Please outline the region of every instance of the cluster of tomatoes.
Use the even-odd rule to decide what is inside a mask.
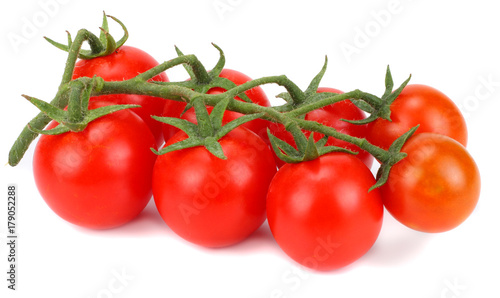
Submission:
[[[387,150],[395,139],[416,125],[420,125],[415,135],[410,138],[401,150],[409,155],[393,166],[386,185],[368,192],[376,181],[370,169],[374,158],[368,153],[349,143],[329,137],[328,144],[351,149],[359,154],[329,153],[309,161],[287,164],[277,158],[270,146],[267,131],[294,146],[293,136],[282,125],[259,119],[253,120],[233,130],[219,140],[226,159],[220,159],[201,146],[174,151],[158,156],[151,151],[184,140],[188,135],[174,127],[152,119],[151,115],[175,117],[197,122],[193,109],[185,111],[186,103],[147,96],[130,94],[106,95],[91,98],[89,109],[115,104],[138,104],[142,107],[115,112],[93,121],[82,131],[41,137],[35,150],[33,162],[35,181],[41,195],[53,211],[68,222],[91,229],[106,229],[120,226],[134,219],[145,207],[153,196],[158,211],[168,226],[181,237],[195,244],[210,247],[228,246],[244,240],[267,220],[274,237],[285,253],[302,265],[318,270],[331,270],[348,265],[366,253],[377,240],[382,224],[384,206],[397,220],[411,228],[427,232],[442,232],[458,226],[473,211],[479,196],[480,181],[477,167],[465,148],[467,137],[465,122],[458,109],[448,97],[433,88],[421,85],[408,85],[391,106],[391,122],[380,118],[364,126],[348,123],[340,119],[357,120],[365,118],[365,113],[348,100],[342,101],[306,114],[305,118],[336,128],[340,132],[368,140],[372,144]],[[77,62],[73,78],[100,76],[106,81],[117,81],[131,78],[159,64],[150,55],[136,48],[123,45],[110,55]],[[270,103],[260,86],[245,93],[256,104],[270,107]],[[220,75],[239,85],[250,80],[246,75],[225,68]],[[226,111],[223,120],[224,124],[242,115],[237,112]],[[215,94],[225,92],[222,88],[213,88],[207,93]],[[163,73],[152,80],[167,81],[167,76]],[[319,88],[318,92],[341,92],[330,88]]]

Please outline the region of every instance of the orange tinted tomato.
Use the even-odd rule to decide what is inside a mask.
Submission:
[[[473,211],[477,203],[480,192],[480,176],[478,168],[474,161],[465,148],[458,142],[448,137],[432,133],[414,134],[401,149],[409,155],[393,166],[386,184],[381,187],[383,202],[388,211],[400,222],[413,229],[425,232],[443,232],[454,228],[463,222]]]

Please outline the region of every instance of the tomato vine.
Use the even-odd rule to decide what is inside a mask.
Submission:
[[[217,76],[225,63],[224,53],[218,46],[214,45],[220,53],[220,58],[216,66],[209,73],[195,55],[185,55],[177,49],[179,56],[150,69],[129,80],[121,81],[105,81],[100,77],[71,79],[77,58],[87,59],[109,54],[111,50],[124,43],[128,35],[126,28],[118,19],[112,18],[121,25],[126,35],[117,44],[107,31],[107,23],[105,15],[100,39],[85,29],[79,31],[73,41],[68,33],[68,46],[49,41],[59,48],[68,51],[68,56],[62,80],[56,95],[49,104],[31,97],[25,96],[42,110],[24,129],[14,144],[9,154],[9,164],[13,166],[17,165],[32,142],[42,130],[52,118],[61,123],[57,130],[49,133],[59,133],[82,130],[91,121],[113,111],[137,106],[112,106],[98,114],[94,111],[87,116],[88,97],[115,94],[132,94],[153,96],[169,100],[184,101],[190,108],[198,99],[206,106],[214,106],[223,101],[227,101],[225,108],[229,110],[283,124],[293,136],[298,149],[291,148],[270,134],[270,139],[277,155],[288,162],[298,162],[313,159],[330,151],[347,151],[341,147],[326,146],[324,141],[315,142],[303,134],[302,129],[333,137],[354,144],[371,154],[382,163],[375,188],[385,184],[391,167],[407,155],[399,150],[408,138],[415,132],[416,126],[397,139],[389,149],[385,150],[372,144],[365,139],[354,137],[313,121],[304,120],[301,116],[309,112],[346,99],[350,100],[361,109],[371,115],[365,120],[351,122],[355,124],[363,124],[378,118],[390,120],[390,105],[408,83],[410,78],[405,81],[395,90],[391,73],[388,66],[385,79],[386,90],[381,98],[358,89],[341,94],[327,93],[315,93],[326,70],[327,60],[321,70],[313,79],[307,89],[303,91],[285,75],[262,77],[237,86],[233,83]],[[276,84],[285,88],[286,92],[278,95],[287,102],[281,106],[267,107],[248,102],[243,92],[265,84]],[[148,81],[159,74],[178,65],[183,65],[193,79],[183,82],[154,82]],[[223,86],[227,91],[220,94],[205,94],[206,90],[217,86]],[[84,41],[91,45],[91,51],[81,50]],[[236,95],[245,101],[235,100]],[[61,109],[68,106],[67,112]]]

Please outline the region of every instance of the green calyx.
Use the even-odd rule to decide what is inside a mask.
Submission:
[[[326,94],[322,93],[317,93],[317,90],[322,79],[326,71],[327,67],[328,60],[325,55],[325,61],[323,66],[319,73],[314,77],[305,91],[298,90],[294,90],[293,94],[289,89],[288,92],[284,92],[277,95],[276,97],[285,100],[286,104],[284,105],[289,109],[295,109],[302,106],[315,102],[319,101],[321,99],[332,96],[331,93]]]
[[[376,184],[372,186],[369,190],[370,191],[383,185],[387,182],[392,166],[394,165],[407,156],[407,154],[400,151],[406,142],[415,132],[419,128],[419,124],[411,129],[394,141],[388,150],[388,158],[381,165],[377,173],[377,180]]]
[[[211,153],[215,156],[221,159],[227,159],[219,142],[220,139],[237,127],[245,123],[253,120],[262,117],[263,113],[250,114],[242,116],[224,125],[222,123],[222,118],[230,101],[235,99],[226,98],[217,103],[210,114],[209,113],[203,100],[203,95],[192,99],[191,103],[195,110],[197,120],[197,124],[195,124],[183,119],[171,117],[165,117],[151,116],[156,120],[176,127],[188,134],[188,138],[176,143],[164,147],[158,151],[151,149],[156,154],[161,155],[172,151],[201,146],[203,146]]]
[[[28,128],[33,132],[38,134],[53,135],[57,135],[71,131],[76,132],[83,131],[89,123],[97,119],[114,112],[125,109],[140,107],[139,105],[114,105],[106,106],[91,110],[88,109],[89,102],[91,93],[95,90],[101,88],[103,82],[102,78],[96,77],[92,79],[84,78],[73,81],[68,84],[69,95],[64,92],[58,96],[69,96],[69,102],[67,110],[62,109],[54,105],[33,97],[22,95],[47,116],[60,124],[54,128],[49,130],[39,129],[28,123]]]
[[[307,138],[296,120],[300,119],[304,119],[305,113],[296,112],[302,107],[306,107],[319,101],[326,98],[338,95],[330,93],[317,93],[317,90],[327,68],[327,57],[325,57],[325,62],[321,70],[313,79],[305,91],[298,92],[294,89],[294,93],[288,92],[281,93],[277,97],[284,99],[286,102],[285,106],[291,111],[283,111],[288,118],[288,122],[284,123],[285,129],[292,134],[297,148],[271,134],[268,128],[268,135],[273,149],[276,155],[282,160],[288,163],[298,163],[315,159],[322,155],[332,152],[344,152],[354,154],[358,153],[336,146],[326,146],[328,136],[326,135],[315,143],[313,132]]]
[[[82,29],[78,32],[87,36],[87,40],[90,46],[90,50],[79,49],[78,58],[87,60],[108,55],[114,52],[118,48],[124,44],[128,38],[128,32],[124,24],[119,20],[113,16],[107,15],[103,11],[103,21],[99,38],[92,33],[84,29]],[[109,32],[108,22],[107,19],[108,17],[115,21],[122,27],[124,34],[120,40],[116,41]],[[58,48],[67,52],[71,51],[73,41],[69,32],[67,32],[68,38],[68,43],[67,45],[59,43],[47,37],[44,38],[50,43]]]
[[[309,138],[305,138],[301,139],[306,141],[304,150],[299,150],[295,148],[291,145],[284,141],[271,134],[270,130],[268,128],[268,135],[273,149],[276,155],[282,160],[288,163],[298,163],[306,161],[313,160],[325,154],[333,152],[341,152],[353,154],[357,154],[357,153],[344,148],[339,147],[335,146],[325,146],[328,138],[328,136],[322,137],[319,141],[315,142],[314,137],[314,133],[310,134]]]
[[[371,94],[365,93],[366,100],[361,100],[357,99],[351,100],[357,107],[370,114],[370,116],[365,119],[361,120],[343,120],[350,123],[361,125],[369,123],[379,118],[391,121],[390,114],[391,116],[390,106],[399,95],[409,82],[411,78],[411,74],[396,90],[393,90],[394,86],[392,75],[390,71],[390,67],[387,66],[385,81],[385,91],[381,98],[379,98]]]
[[[385,119],[391,121],[390,115],[391,115],[390,107],[393,101],[399,96],[401,92],[411,79],[411,74],[395,91],[391,72],[389,66],[387,66],[385,81],[385,92],[380,98],[371,94],[357,90],[342,94],[328,93],[330,92],[317,93],[319,85],[326,71],[328,59],[325,56],[325,62],[322,69],[313,79],[306,90],[302,94],[302,96],[293,95],[288,92],[281,93],[277,97],[284,99],[286,102],[282,111],[287,112],[292,117],[297,117],[318,108],[324,107],[326,102],[332,104],[347,99],[363,111],[367,112],[370,116],[361,120],[356,120],[340,119],[343,121],[358,125],[363,125],[371,122],[379,118]]]
[[[183,86],[205,95],[210,89],[218,87],[228,91],[238,86],[235,83],[228,79],[219,76],[225,65],[225,56],[223,50],[215,44],[211,43],[219,52],[219,60],[211,71],[206,71],[202,64],[192,66],[187,64],[182,64],[190,77],[190,80],[185,82]],[[236,95],[244,101],[250,103],[251,101],[246,94],[243,92]],[[177,53],[179,57],[184,55],[178,47],[175,47]],[[187,109],[192,107],[188,105]]]
[[[354,144],[370,153],[384,164],[379,170],[378,181],[374,187],[378,187],[386,182],[391,167],[407,155],[399,151],[408,138],[415,132],[416,128],[410,130],[396,141],[387,152],[371,144],[365,140],[339,133],[336,129],[322,125],[313,121],[308,121],[304,119],[306,113],[343,100],[349,100],[358,107],[371,114],[368,118],[361,120],[340,120],[359,125],[366,124],[379,118],[390,120],[390,106],[410,80],[411,76],[393,91],[394,85],[389,66],[387,68],[385,82],[385,92],[380,98],[374,95],[356,90],[344,94],[326,93],[317,93],[320,82],[326,70],[327,58],[322,69],[313,79],[303,94],[303,101],[298,101],[288,92],[280,94],[279,97],[285,99],[287,108],[280,111],[287,116],[287,122],[282,122],[287,130],[293,135],[296,147],[274,136],[268,131],[269,138],[274,151],[279,158],[288,163],[296,163],[314,159],[331,152],[344,152],[352,154],[358,153],[340,147],[332,146],[325,146],[328,136]],[[317,142],[314,141],[313,132],[307,139],[303,130],[320,133],[326,135]]]

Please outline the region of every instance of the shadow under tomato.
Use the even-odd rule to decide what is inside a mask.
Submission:
[[[192,245],[207,252],[216,254],[218,253],[227,255],[228,254],[234,255],[251,254],[262,252],[280,255],[285,253],[283,253],[274,239],[266,220],[262,225],[247,238],[240,242],[230,246],[215,248],[209,248],[195,245],[190,243]]]
[[[168,237],[177,235],[166,225],[157,210],[153,198],[151,200],[141,213],[131,221],[124,225],[115,228],[103,230],[94,230],[77,227],[74,229],[80,230],[82,233],[93,234],[97,236],[110,237],[148,237],[156,235],[160,236],[163,235]]]
[[[384,216],[384,220],[381,232],[375,244],[358,262],[363,263],[367,265],[380,266],[384,267],[389,266],[393,266],[409,262],[421,253],[427,245],[435,236],[435,234],[424,233],[413,230],[403,225],[397,221],[385,210]]]

